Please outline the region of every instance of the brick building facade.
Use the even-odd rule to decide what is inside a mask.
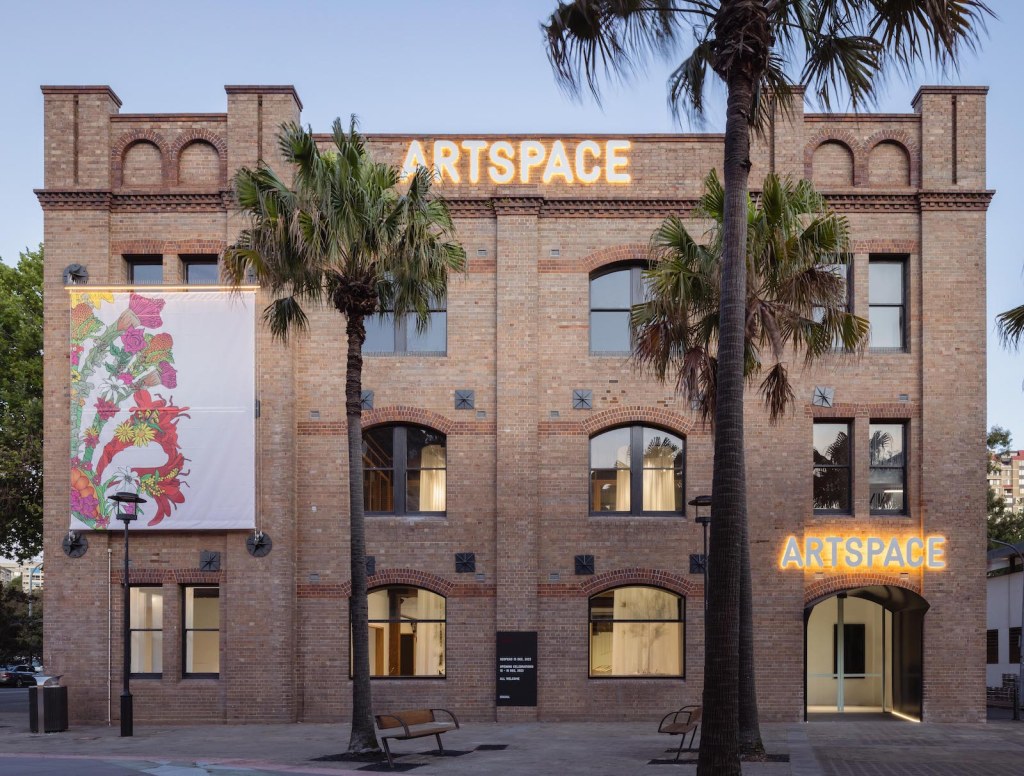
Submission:
[[[376,158],[401,164],[414,140],[429,155],[439,140],[461,150],[460,182],[444,181],[469,269],[450,283],[442,351],[367,354],[363,386],[373,394],[364,429],[401,428],[404,451],[406,429],[428,429],[447,452],[441,508],[367,516],[368,553],[375,560],[370,590],[398,591],[380,625],[382,673],[422,675],[373,680],[374,707],[441,705],[469,719],[647,718],[701,698],[704,649],[701,574],[691,571],[690,556],[702,552],[702,530],[686,502],[711,490],[712,436],[672,388],[638,376],[625,357],[594,342],[591,320],[616,327],[615,305],[595,310],[596,282],[643,259],[649,236],[667,214],[690,214],[708,170],[721,163],[722,135],[649,135],[596,139],[575,174],[600,178],[591,185],[552,176],[499,185],[487,171],[471,179],[469,138],[522,150],[527,137],[375,135],[369,141]],[[849,219],[853,241],[850,305],[894,338],[855,356],[837,355],[812,369],[793,368],[797,408],[773,427],[752,394],[747,406],[748,483],[759,694],[763,720],[793,720],[819,708],[847,706],[878,706],[934,721],[984,720],[985,527],[982,511],[965,507],[984,502],[985,374],[985,88],[923,87],[906,115],[781,115],[752,149],[752,185],[770,171],[811,179]],[[158,531],[133,533],[131,583],[150,585],[161,598],[159,672],[132,682],[138,721],[308,721],[346,719],[350,699],[347,623],[348,562],[343,326],[335,312],[315,312],[310,332],[284,345],[257,327],[256,524],[274,540],[272,552],[255,558],[245,548],[250,531]],[[127,286],[144,256],[164,286],[186,283],[194,266],[220,253],[242,227],[229,191],[232,172],[261,158],[280,170],[275,133],[283,121],[300,121],[301,103],[293,87],[229,86],[224,114],[126,114],[108,86],[46,86],[45,102],[45,300],[46,666],[69,684],[72,719],[97,721],[117,712],[122,546],[119,530],[87,532],[89,551],[77,558],[60,551],[68,529],[68,300],[63,272],[71,263],[86,267],[90,287]],[[945,567],[780,568],[788,536],[944,536]],[[622,455],[611,473],[593,474],[603,433],[629,427],[668,435],[681,449],[663,473],[675,491],[666,508],[633,507],[603,500],[602,489],[624,488]],[[496,633],[537,632],[537,706],[495,705]],[[216,591],[216,675],[187,675],[186,590],[195,585]],[[812,448],[846,435],[846,503],[816,503]],[[868,451],[877,432],[897,437],[897,472],[881,472]],[[561,141],[571,165],[584,136],[537,137],[545,156]],[[435,614],[419,620],[393,608],[417,593]],[[645,608],[647,623],[616,624],[631,603]],[[622,166],[604,168],[610,140],[622,140]],[[812,403],[815,386],[835,388],[829,407]],[[220,552],[219,570],[201,570],[200,552]],[[652,587],[666,594],[667,610],[645,598]],[[879,688],[858,701],[854,679]],[[429,678],[417,667],[426,653],[437,668]],[[649,646],[651,663],[640,666],[633,656]]]

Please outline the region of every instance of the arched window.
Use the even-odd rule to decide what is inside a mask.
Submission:
[[[684,676],[685,616],[685,598],[660,588],[636,586],[607,590],[589,598],[590,646],[590,677],[609,677]]]
[[[364,508],[368,513],[401,514],[445,513],[446,508],[446,436],[440,432],[425,427],[410,425],[394,425],[363,430]]]
[[[657,428],[639,425],[633,425],[603,432],[590,439],[590,513],[649,514],[680,514],[683,510],[685,459],[685,440],[681,437]]]
[[[442,596],[421,588],[409,586],[387,586],[368,593],[370,674],[374,677],[445,677],[446,617],[446,599]]]
[[[632,266],[620,267],[592,275],[590,282],[590,350],[592,354],[612,353],[616,354],[627,353],[631,350],[630,316],[632,306],[645,301],[645,286],[642,278],[643,264],[637,264]]]

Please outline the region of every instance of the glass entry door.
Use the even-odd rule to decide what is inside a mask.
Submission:
[[[892,613],[875,602],[839,594],[816,605],[811,612],[807,624],[806,664],[807,712],[820,713],[884,712],[892,710]]]

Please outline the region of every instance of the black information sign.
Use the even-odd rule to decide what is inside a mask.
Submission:
[[[497,662],[496,685],[496,706],[537,706],[537,632],[499,631],[496,635],[496,652]]]

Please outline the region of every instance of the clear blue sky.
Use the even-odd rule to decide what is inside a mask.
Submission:
[[[519,0],[511,3],[480,0],[357,2],[266,2],[262,0],[182,0],[172,3],[50,1],[4,5],[5,40],[0,52],[5,77],[0,92],[4,115],[0,131],[0,258],[11,264],[24,248],[42,240],[42,213],[32,190],[42,185],[42,99],[39,84],[109,84],[122,99],[124,112],[223,112],[226,108],[224,84],[294,84],[304,103],[303,121],[324,132],[334,117],[357,113],[366,132],[676,132],[664,98],[669,63],[658,63],[627,88],[607,90],[602,111],[591,101],[573,103],[557,89],[544,55],[538,23],[556,6],[556,0]],[[988,105],[988,186],[998,191],[988,214],[988,423],[1010,427],[1017,447],[1024,448],[1024,355],[1005,353],[994,336],[994,315],[1024,301],[1022,240],[1013,230],[1024,209],[1024,164],[1019,131],[1024,115],[1018,79],[1024,3],[990,0],[1002,18],[992,23],[978,55],[965,58],[959,74],[917,73],[909,85],[893,77],[877,108],[887,112],[911,112],[910,99],[920,83],[957,83],[990,85]],[[721,131],[713,107],[706,130]]]

